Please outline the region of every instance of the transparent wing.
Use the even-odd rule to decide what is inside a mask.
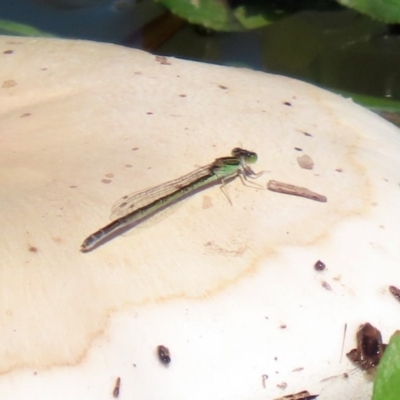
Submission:
[[[124,196],[120,199],[112,206],[110,219],[113,220],[124,216],[144,206],[149,204],[159,198],[166,196],[200,178],[210,173],[213,164],[209,164],[209,165],[201,167],[192,172],[181,177],[159,185],[141,190]],[[168,214],[172,211],[168,209],[162,211],[159,216],[159,217],[164,214]]]

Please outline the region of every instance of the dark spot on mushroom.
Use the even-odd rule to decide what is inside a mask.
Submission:
[[[157,348],[158,355],[161,362],[165,364],[169,364],[171,361],[170,352],[168,348],[162,345],[159,345]]]
[[[120,389],[121,378],[119,376],[116,380],[115,385],[113,391],[113,396],[114,398],[118,398],[119,397]]]
[[[332,289],[330,285],[326,281],[322,281],[321,284],[322,287],[327,290],[331,291]]]
[[[393,285],[389,287],[389,290],[392,295],[398,300],[400,301],[400,289],[399,289]]]
[[[314,269],[317,271],[323,271],[326,267],[326,266],[322,261],[318,260],[314,265]]]

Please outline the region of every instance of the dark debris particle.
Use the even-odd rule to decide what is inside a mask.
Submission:
[[[307,391],[302,391],[297,393],[288,395],[281,397],[278,399],[273,399],[276,400],[312,400],[316,399],[319,395],[312,395]]]
[[[121,379],[119,376],[116,380],[115,385],[113,391],[113,396],[114,398],[118,398],[119,397],[120,389]]]
[[[293,148],[297,151],[304,151],[302,149],[298,147],[295,147]]]
[[[322,261],[318,260],[314,265],[314,269],[317,271],[323,271],[326,267],[326,266]]]
[[[392,295],[398,300],[400,301],[400,289],[399,289],[396,287],[392,285],[390,287],[389,285],[389,290]]]
[[[37,247],[33,246],[30,246],[28,249],[30,252],[37,253],[38,251]]]
[[[6,50],[2,53],[5,54],[13,54],[14,51],[12,50]]]
[[[157,348],[158,355],[161,362],[165,364],[169,364],[171,361],[170,352],[168,348],[162,345],[159,345]]]
[[[227,90],[228,88],[229,87],[219,84],[218,87],[224,90]]]
[[[387,345],[383,343],[381,333],[378,329],[367,322],[359,327],[356,337],[357,341],[357,347],[346,354],[347,357],[363,371],[370,374],[375,374],[376,366],[378,365]]]
[[[286,389],[288,385],[287,384],[286,382],[282,382],[279,384],[277,384],[277,387],[281,389]]]
[[[332,290],[331,286],[326,281],[322,281],[321,284],[322,287],[327,290],[330,291]]]
[[[289,102],[284,102],[283,104],[287,106],[291,106],[293,105]]]

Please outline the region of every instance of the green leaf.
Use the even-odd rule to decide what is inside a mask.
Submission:
[[[191,23],[201,25],[207,28],[219,31],[236,31],[243,30],[243,28],[237,20],[226,2],[214,0],[157,0],[163,5],[169,9],[173,13],[187,20]]]
[[[254,29],[262,27],[274,22],[287,14],[282,10],[270,8],[266,8],[268,4],[265,4],[263,10],[259,7],[248,5],[242,5],[234,9],[234,14],[243,27],[247,29]]]
[[[396,332],[392,337],[388,346],[385,351],[377,369],[377,372],[374,384],[372,400],[400,400],[400,332]]]
[[[400,0],[339,0],[339,4],[340,3],[345,6],[353,9],[359,12],[367,15],[374,19],[380,20],[386,23],[391,23],[391,24],[400,22]]]
[[[156,0],[167,8],[173,13],[193,24],[197,24],[216,31],[242,31],[248,29],[255,29],[269,24],[280,18],[288,14],[272,3],[258,0],[249,0],[238,3],[236,7],[231,7],[229,2],[225,0]]]
[[[55,36],[47,33],[29,25],[22,24],[7,20],[0,19],[0,34],[9,35],[25,36],[42,37],[55,37]]]

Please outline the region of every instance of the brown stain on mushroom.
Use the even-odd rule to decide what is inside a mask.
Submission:
[[[79,253],[79,246],[84,237],[107,222],[107,208],[117,199],[104,198],[104,191],[95,202],[89,203],[88,197],[97,185],[97,173],[83,182],[76,176],[79,188],[90,188],[70,191],[70,172],[56,163],[57,152],[42,153],[34,168],[52,168],[52,173],[59,178],[49,182],[39,173],[30,177],[35,183],[31,186],[18,185],[26,176],[26,170],[15,170],[12,177],[3,179],[4,192],[25,200],[15,205],[10,202],[7,215],[23,214],[30,225],[30,239],[40,251],[36,253],[18,251],[18,241],[24,230],[17,226],[5,241],[5,248],[13,248],[0,272],[0,282],[8,282],[0,288],[3,295],[3,310],[10,310],[0,315],[2,338],[0,342],[0,373],[5,374],[21,368],[46,369],[56,366],[72,366],[83,362],[91,350],[93,343],[106,332],[112,315],[119,311],[151,304],[162,304],[175,299],[208,299],[254,275],[263,263],[276,255],[276,248],[284,244],[309,245],[328,240],[331,227],[346,218],[368,212],[371,203],[370,186],[362,167],[352,158],[345,171],[359,170],[357,181],[350,189],[347,184],[333,196],[334,201],[323,205],[302,199],[286,200],[279,194],[243,187],[238,179],[227,187],[234,206],[230,205],[217,186],[206,193],[213,200],[213,207],[204,208],[204,197],[197,195],[187,200],[176,214],[154,226],[139,230],[132,237],[119,237],[88,254]],[[338,211],[334,206],[343,196],[350,196],[351,200]],[[287,211],[296,208],[302,200],[306,202],[299,216]],[[280,215],[279,221],[270,218],[271,210]],[[27,309],[34,310],[35,318],[30,318]],[[47,200],[43,202],[42,193],[49,193]],[[81,205],[78,213],[73,204]],[[126,171],[125,164],[121,162],[121,170]],[[67,199],[73,199],[73,203],[67,205]],[[315,224],[312,220],[325,222]],[[351,196],[356,190],[359,195]]]
[[[57,299],[61,294],[58,287],[49,291],[46,282],[50,283],[49,276],[45,282],[38,278],[33,282],[24,282],[28,285],[27,296],[31,307],[36,307],[35,321],[27,317],[24,308],[27,303],[21,301],[5,311],[0,317],[0,324],[3,328],[3,344],[0,344],[0,352],[9,356],[0,360],[0,375],[8,374],[17,370],[27,368],[45,370],[55,367],[79,365],[85,361],[92,349],[92,345],[107,332],[110,321],[110,316],[131,306],[140,307],[168,302],[187,298],[208,299],[236,284],[257,270],[258,266],[255,262],[228,279],[216,280],[207,288],[203,287],[202,293],[197,295],[191,295],[180,286],[175,294],[157,294],[153,290],[142,292],[136,301],[130,302],[125,295],[132,291],[131,282],[136,278],[132,275],[124,289],[121,285],[116,291],[115,281],[108,281],[108,290],[98,292],[98,288],[95,282],[99,276],[90,283],[92,287],[88,287],[86,281],[65,303]],[[79,278],[73,275],[78,269],[71,268],[69,282],[60,282],[60,287],[78,282],[82,284],[82,274]],[[31,262],[28,268],[37,271],[38,263]],[[56,269],[49,268],[48,273],[59,275]],[[97,270],[106,279],[109,272]],[[48,303],[49,295],[55,300],[54,304]],[[10,282],[13,288],[18,287],[14,282]],[[18,326],[18,330],[12,330],[13,326]],[[109,307],[113,302],[115,307]],[[96,274],[92,270],[94,279]],[[36,298],[30,296],[35,293]],[[68,346],[63,345],[68,341]],[[116,302],[117,297],[121,300]]]
[[[17,84],[17,83],[14,79],[11,79],[3,81],[2,86],[2,88],[8,89],[7,88],[15,87]]]

